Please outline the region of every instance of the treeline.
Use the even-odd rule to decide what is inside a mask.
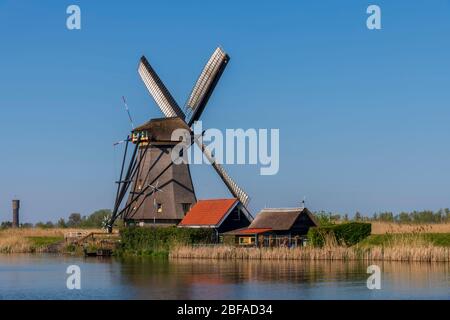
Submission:
[[[450,208],[446,208],[436,211],[426,210],[422,211],[402,212],[395,214],[392,212],[385,212],[375,213],[371,216],[366,216],[357,211],[351,219],[346,213],[344,215],[323,211],[313,213],[322,225],[331,224],[335,222],[348,221],[377,221],[384,222],[407,223],[421,224],[422,223],[450,223]]]
[[[67,219],[61,218],[56,222],[49,221],[45,222],[38,222],[34,224],[28,223],[24,223],[20,225],[23,228],[31,228],[33,227],[46,229],[53,228],[103,228],[105,223],[106,219],[111,216],[111,210],[107,209],[101,209],[103,210],[98,210],[91,214],[83,217],[80,213],[71,213]],[[12,222],[8,221],[0,223],[0,228],[3,229],[12,227]]]
[[[391,212],[387,212],[375,213],[371,218],[371,220],[376,221],[392,222],[407,223],[443,223],[450,222],[450,208],[446,208],[436,211],[426,210],[422,211],[402,212],[398,214],[394,214]]]

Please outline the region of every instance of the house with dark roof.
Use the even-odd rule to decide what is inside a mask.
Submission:
[[[178,226],[184,228],[213,228],[216,232],[217,235],[223,233],[228,232],[232,230],[245,228],[249,226],[253,219],[251,215],[238,199],[219,199],[199,200],[187,213]]]
[[[303,245],[310,227],[318,226],[318,223],[310,211],[306,208],[278,208],[274,209],[264,209],[259,213],[248,227],[224,233],[224,241],[228,243],[234,243],[239,245],[278,246]]]

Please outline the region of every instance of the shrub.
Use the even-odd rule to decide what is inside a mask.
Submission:
[[[352,223],[345,223],[336,225],[310,228],[308,234],[308,238],[310,242],[313,246],[317,246],[321,247],[325,245],[327,238],[333,237],[338,244],[350,246],[355,244],[359,242],[363,239],[367,237],[371,234],[371,223],[350,222]]]
[[[121,238],[121,245],[119,249],[119,254],[146,255],[159,255],[163,252],[168,254],[169,250],[174,247],[180,245],[203,244],[212,242],[214,234],[214,230],[210,229],[197,229],[170,227],[130,227],[122,229],[120,232]]]

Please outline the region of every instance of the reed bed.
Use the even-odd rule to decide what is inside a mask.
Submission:
[[[173,249],[169,255],[170,258],[195,259],[222,259],[253,260],[255,259],[264,260],[268,259],[273,260],[364,260],[375,261],[379,260],[386,261],[435,262],[450,262],[449,256],[450,252],[449,248],[428,246],[429,247],[376,247],[368,248],[352,247],[320,248],[307,247],[301,248],[244,248],[227,246],[203,247],[197,247],[181,246]]]
[[[372,234],[400,233],[450,233],[450,223],[420,224],[406,223],[400,223],[378,222],[371,222],[372,226]]]
[[[70,229],[54,228],[50,229],[28,228],[18,229],[6,229],[0,231],[0,253],[34,253],[47,252],[48,246],[45,242],[56,242],[64,239],[64,235],[68,232],[73,232],[80,231],[80,229]],[[101,231],[93,228],[90,232]]]
[[[243,247],[225,246],[223,245],[198,247],[184,246],[177,247],[172,250],[169,255],[170,258],[205,259],[214,259],[281,260],[349,260],[382,261],[437,262],[450,262],[450,248],[446,247],[435,246],[424,240],[421,234],[408,234],[406,235],[395,235],[386,245],[380,246],[372,246],[356,245],[351,247],[340,245],[334,237],[326,237],[324,247],[314,247],[310,246],[295,248],[278,247],[272,248]]]
[[[51,228],[47,229],[39,228],[19,228],[15,229],[10,227],[9,229],[1,230],[0,233],[0,239],[8,237],[12,237],[16,236],[23,237],[52,237],[61,236],[63,237],[66,233],[83,231],[94,232],[102,232],[102,229],[87,229],[65,228]]]
[[[26,253],[33,252],[32,244],[30,240],[29,239],[18,236],[9,236],[7,237],[0,237],[0,253]]]

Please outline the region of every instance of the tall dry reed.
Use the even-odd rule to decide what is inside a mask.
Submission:
[[[401,261],[446,262],[450,261],[449,256],[450,252],[449,248],[429,246],[411,247],[402,246],[374,247],[364,248],[356,246],[352,247],[334,246],[336,247],[326,246],[319,248],[310,247],[294,248],[259,248],[253,247],[249,248],[226,246],[218,246],[196,247],[182,246],[173,249],[170,253],[169,258],[206,259],[250,259],[291,260],[366,260]]]
[[[48,237],[55,238],[59,237],[63,238],[66,233],[80,231],[80,229],[70,229],[54,228],[50,229],[30,228],[11,229],[0,230],[0,253],[24,253],[45,252],[48,247],[36,245],[31,239],[34,238],[44,238]],[[100,232],[100,229],[93,229],[89,232],[97,231]]]
[[[405,223],[398,223],[380,222],[374,221],[376,222],[371,222],[372,226],[372,234],[400,233],[418,233],[416,232],[425,233],[450,233],[450,223],[421,224]]]

